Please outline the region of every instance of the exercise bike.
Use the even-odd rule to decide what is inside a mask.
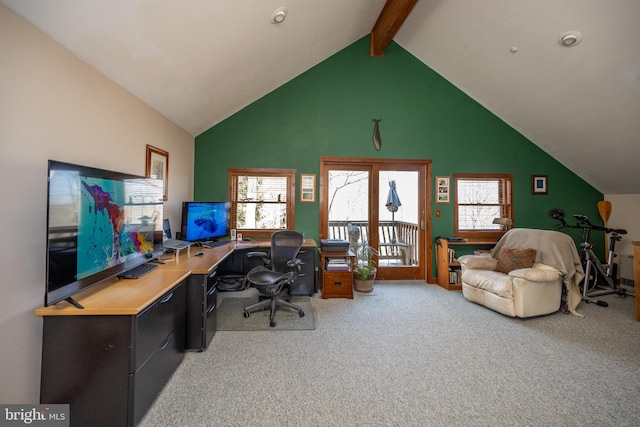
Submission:
[[[548,212],[549,216],[559,221],[560,228],[573,228],[582,230],[580,257],[585,276],[581,284],[582,299],[588,303],[594,303],[605,308],[609,305],[605,301],[594,299],[593,297],[614,293],[622,297],[633,294],[617,282],[617,266],[614,262],[616,242],[621,240],[621,235],[627,234],[627,230],[601,227],[591,223],[586,215],[578,214],[573,215],[577,222],[575,226],[567,224],[564,219],[564,211],[554,208]],[[593,244],[589,242],[591,230],[603,231],[610,235],[609,240],[610,241],[606,264],[602,264],[593,251]]]

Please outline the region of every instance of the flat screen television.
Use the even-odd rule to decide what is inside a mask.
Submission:
[[[161,180],[50,160],[48,166],[46,289],[45,296],[45,307],[66,300],[77,305],[71,297],[77,293],[104,280],[118,275],[162,255],[163,184]]]
[[[229,208],[230,206],[228,202],[183,202],[182,212],[181,239],[192,242],[213,242],[223,240],[229,237]]]

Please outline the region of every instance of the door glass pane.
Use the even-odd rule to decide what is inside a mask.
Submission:
[[[419,201],[418,186],[419,173],[415,171],[379,171],[379,205],[378,210],[379,234],[379,267],[416,265],[419,258],[418,235]],[[395,197],[392,193],[395,188]]]
[[[368,230],[369,182],[369,172],[353,170],[329,170],[328,199],[328,238],[349,240],[353,251],[356,252],[358,244],[368,240]],[[349,234],[349,223],[357,232]]]

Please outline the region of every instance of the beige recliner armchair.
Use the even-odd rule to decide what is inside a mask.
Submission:
[[[493,250],[491,256],[484,255],[466,255],[459,258],[462,270],[462,291],[466,299],[508,316],[517,317],[529,317],[553,313],[561,309],[577,314],[575,310],[580,300],[578,285],[583,276],[582,269],[574,241],[570,236],[556,231],[527,229],[512,229],[503,236]],[[563,285],[567,290],[566,297],[563,301],[562,294]]]

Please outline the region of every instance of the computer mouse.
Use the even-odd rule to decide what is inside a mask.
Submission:
[[[204,254],[205,253],[201,251],[196,253],[195,252],[195,256],[203,256]]]

